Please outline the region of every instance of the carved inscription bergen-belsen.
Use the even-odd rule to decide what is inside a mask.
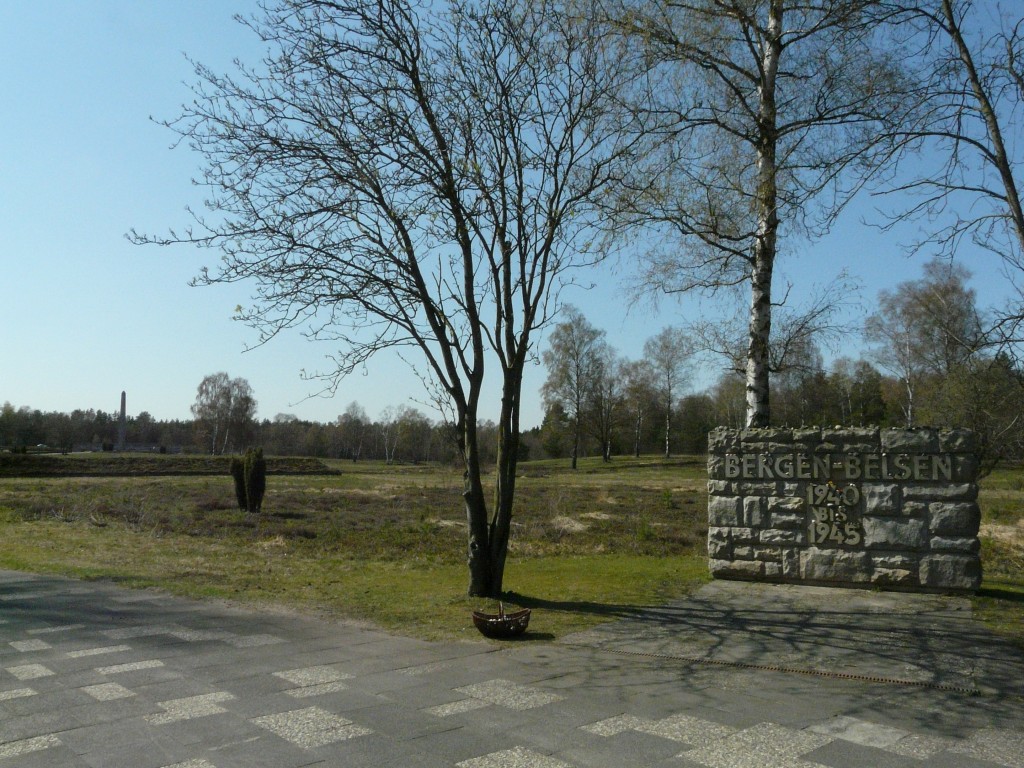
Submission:
[[[721,428],[709,434],[709,565],[714,577],[853,586],[882,586],[901,589],[971,591],[980,587],[981,567],[977,535],[980,518],[977,503],[977,437],[967,430],[849,428],[736,430]]]
[[[860,545],[863,541],[863,530],[859,509],[861,498],[859,481],[907,480],[920,481],[951,481],[953,476],[953,457],[948,454],[936,455],[886,454],[810,455],[802,453],[762,454],[751,455],[729,454],[724,455],[724,470],[726,479],[752,481],[777,480],[811,480],[806,489],[807,531],[808,543],[820,547]]]

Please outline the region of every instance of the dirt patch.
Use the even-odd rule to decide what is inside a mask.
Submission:
[[[465,521],[457,520],[449,520],[432,518],[427,521],[430,525],[435,525],[442,528],[452,528],[463,529],[467,527],[467,523]]]
[[[1024,547],[1024,518],[1017,521],[1017,523],[1012,525],[1000,524],[984,524],[980,526],[979,536],[989,538],[1018,547]]]
[[[566,533],[583,533],[589,529],[588,525],[580,521],[564,516],[557,516],[551,519],[551,526],[557,530]]]
[[[399,496],[392,487],[384,488],[364,489],[360,488],[338,489],[324,489],[323,493],[331,493],[352,498],[371,498],[392,501],[398,499]]]

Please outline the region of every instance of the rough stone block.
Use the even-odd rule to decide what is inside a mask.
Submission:
[[[784,428],[763,428],[759,429],[745,429],[740,432],[740,444],[747,450],[766,450],[769,443],[774,442],[788,445],[792,443],[792,430]]]
[[[906,517],[922,517],[926,515],[928,511],[928,504],[925,502],[918,502],[903,502],[901,509],[902,515]]]
[[[752,528],[746,527],[735,527],[731,529],[731,534],[732,538],[735,543],[749,543],[757,541],[757,537],[755,532]]]
[[[870,558],[867,552],[831,549],[808,548],[800,553],[800,572],[803,578],[810,581],[861,583],[869,581],[870,565]]]
[[[779,579],[782,575],[782,564],[778,562],[770,562],[766,561],[764,564],[764,574],[766,579]]]
[[[877,568],[872,571],[870,581],[873,584],[880,586],[918,586],[918,574],[914,571],[903,569]]]
[[[924,519],[899,519],[866,517],[862,520],[864,532],[864,547],[871,548],[917,550],[927,547],[928,541],[927,531]]]
[[[945,430],[939,433],[940,451],[948,453],[958,453],[977,454],[980,450],[980,443],[979,436],[973,431],[965,429],[956,429],[952,430]]]
[[[959,455],[953,457],[953,480],[959,483],[973,483],[977,481],[980,465],[978,457],[974,455]]]
[[[781,549],[782,576],[786,578],[799,578],[800,572],[800,561],[799,550],[791,547]]]
[[[830,453],[838,454],[855,453],[865,453],[874,454],[879,452],[879,430],[875,428],[831,428],[833,429],[822,429],[820,449]]]
[[[916,557],[894,553],[892,554],[872,554],[872,564],[871,583],[881,586],[919,586],[918,561]]]
[[[779,511],[772,514],[770,519],[772,528],[786,529],[793,528],[803,528],[805,524],[805,516],[803,512],[796,513]]]
[[[980,559],[976,556],[947,554],[923,555],[920,565],[920,581],[923,586],[940,589],[975,591],[980,587],[982,574]]]
[[[935,484],[927,484],[923,483],[904,486],[902,495],[905,501],[974,501],[977,497],[977,485],[973,483]]]
[[[723,427],[719,427],[709,432],[708,439],[708,447],[709,453],[722,453],[734,450],[739,446],[739,434],[738,430]]]
[[[734,556],[732,549],[731,543],[727,541],[714,541],[709,538],[708,545],[708,556],[712,559],[732,559]]]
[[[939,451],[939,435],[937,430],[930,428],[918,428],[914,429],[882,429],[880,435],[882,452],[899,453],[935,453]]]
[[[738,560],[753,560],[755,559],[753,546],[738,546],[733,548],[733,559]]]
[[[793,430],[792,435],[793,443],[805,447],[812,447],[817,445],[821,440],[821,430],[817,428],[800,428]]]
[[[708,491],[709,495],[729,496],[735,495],[734,483],[722,480],[708,480]]]
[[[707,469],[709,478],[715,480],[725,480],[725,463],[723,457],[711,454],[708,458]]]
[[[765,497],[757,496],[748,496],[743,499],[743,511],[744,521],[747,526],[754,527],[759,527],[763,525],[765,516],[764,512],[765,506]]]
[[[879,449],[877,444],[863,443],[851,443],[848,442],[835,445],[832,449],[832,453],[843,455],[851,454],[862,455],[874,455],[879,453]]]
[[[962,503],[934,502],[929,505],[929,529],[933,535],[949,537],[974,537],[978,533],[980,521],[980,511],[977,503],[973,502]]]
[[[948,552],[953,553],[976,554],[980,551],[980,542],[978,538],[974,537],[946,537],[934,536],[930,542],[930,547],[933,552]]]
[[[872,567],[876,570],[881,569],[904,570],[916,572],[918,569],[919,558],[915,555],[901,553],[879,552],[872,552],[871,557]]]
[[[708,540],[718,542],[731,542],[731,533],[732,529],[728,527],[709,527],[708,532]]]
[[[742,524],[741,503],[740,497],[732,496],[710,496],[708,503],[708,520],[709,526],[738,526]]]
[[[809,443],[817,442],[821,442],[821,430],[816,427],[801,427],[793,430],[793,438],[795,442],[797,441]]]
[[[871,427],[849,427],[845,428],[826,428],[821,431],[821,442],[846,443],[865,443],[877,446],[880,432],[879,428]]]
[[[763,544],[784,544],[801,546],[806,543],[806,532],[801,529],[795,529],[781,530],[773,528],[760,531],[760,542]]]
[[[772,496],[776,494],[777,490],[775,483],[742,482],[737,485],[741,494],[746,495]]]
[[[779,547],[772,547],[761,547],[755,548],[753,555],[753,559],[768,562],[772,562],[781,563],[782,549]]]
[[[875,484],[865,483],[860,487],[865,506],[865,515],[889,515],[896,514],[899,509],[899,486],[892,484]]]
[[[805,506],[805,499],[801,497],[774,497],[768,499],[768,510],[771,514],[782,513],[797,513],[802,514]]]
[[[711,575],[717,578],[756,579],[764,576],[764,563],[760,561],[709,560],[709,568]]]

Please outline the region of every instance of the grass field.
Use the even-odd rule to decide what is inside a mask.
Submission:
[[[270,477],[262,515],[253,516],[237,511],[230,477],[212,474],[176,474],[174,457],[155,457],[164,472],[115,477],[116,457],[101,456],[102,471],[87,472],[88,457],[61,457],[75,469],[47,477],[5,477],[0,466],[0,567],[110,580],[134,587],[158,587],[179,594],[279,605],[370,622],[393,631],[429,638],[477,637],[469,620],[469,608],[492,608],[486,601],[466,598],[465,521],[460,503],[461,475],[455,468],[326,462],[328,474],[281,473]],[[653,605],[688,592],[706,580],[706,474],[703,458],[648,459],[585,460],[575,473],[562,460],[522,464],[505,585],[510,603],[534,607],[533,636],[556,637],[597,624],[635,606]],[[1024,470],[999,470],[982,483],[984,589],[975,602],[980,615],[999,630],[1020,637],[1024,623]]]

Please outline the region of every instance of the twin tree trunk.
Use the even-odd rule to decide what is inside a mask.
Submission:
[[[467,419],[463,429],[464,451],[466,464],[463,494],[469,528],[468,551],[467,555],[470,579],[468,595],[478,597],[500,598],[503,590],[503,577],[510,535],[519,447],[519,416],[521,392],[521,373],[507,370],[503,390],[501,415],[498,428],[498,439],[493,513],[489,520],[486,496],[481,479],[481,465],[475,425],[475,412]]]

